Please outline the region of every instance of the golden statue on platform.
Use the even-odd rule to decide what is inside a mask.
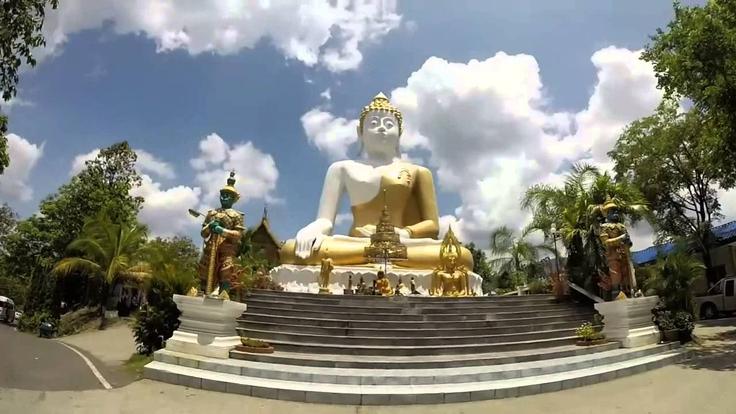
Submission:
[[[319,286],[319,294],[330,294],[329,284],[330,282],[330,275],[334,267],[331,259],[322,259],[321,264]]]
[[[383,296],[393,296],[393,291],[391,287],[390,282],[388,278],[382,270],[377,271],[377,277],[375,285],[376,285],[376,292]]]
[[[330,258],[336,266],[371,264],[365,254],[365,248],[372,245],[371,236],[379,232],[376,224],[382,218],[386,204],[390,224],[406,250],[406,258],[395,265],[399,267],[430,270],[439,265],[440,243],[438,239],[439,219],[433,178],[430,170],[402,159],[399,150],[399,141],[403,128],[403,115],[381,92],[361,111],[357,131],[362,146],[361,157],[356,160],[343,160],[335,162],[328,168],[324,182],[317,218],[298,232],[295,238],[284,243],[280,251],[281,264],[310,265],[319,266],[322,259]],[[348,235],[332,235],[341,197],[348,194],[353,221]],[[461,247],[456,251],[458,263],[472,270],[473,262],[472,255],[468,249]]]
[[[468,273],[468,268],[464,265],[457,262],[461,252],[462,246],[458,240],[450,227],[442,242],[440,250],[440,265],[434,271],[432,275],[432,285],[430,291],[430,295],[435,296],[468,296],[472,293],[469,288]]]
[[[622,222],[618,205],[609,196],[600,209],[602,213],[606,218],[606,222],[601,224],[599,236],[604,246],[608,269],[608,273],[599,284],[603,289],[611,292],[613,297],[622,292],[631,296],[636,289],[636,282],[633,263],[631,259],[630,247],[632,243],[625,226]]]
[[[198,271],[201,283],[201,290],[207,295],[216,294],[227,300],[227,291],[235,278],[235,266],[234,261],[239,249],[244,228],[244,214],[232,208],[233,204],[239,199],[240,195],[234,187],[235,181],[235,173],[231,172],[226,185],[220,191],[220,198],[221,208],[208,211],[202,226],[201,235],[205,241],[204,249],[199,264]],[[191,214],[197,216],[202,214],[190,209]]]

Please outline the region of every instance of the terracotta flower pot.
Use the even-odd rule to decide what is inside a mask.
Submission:
[[[679,332],[677,329],[667,330],[661,332],[662,340],[664,342],[674,342],[679,340]]]
[[[578,340],[576,341],[576,345],[581,346],[586,346],[599,345],[605,343],[605,338],[598,338],[600,339],[584,340]]]
[[[236,348],[237,351],[251,353],[265,354],[269,354],[274,352],[274,348],[272,346],[264,347],[254,347],[242,345],[237,345]]]

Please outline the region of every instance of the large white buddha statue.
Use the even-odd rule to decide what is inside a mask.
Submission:
[[[402,242],[407,248],[407,259],[393,263],[397,267],[433,271],[440,263],[439,219],[434,185],[431,170],[401,159],[399,151],[399,142],[403,129],[402,113],[381,93],[374,98],[361,112],[357,131],[362,147],[360,159],[354,160],[335,161],[327,170],[316,219],[301,229],[294,239],[287,241],[282,247],[280,254],[282,264],[305,265],[319,265],[322,259],[330,258],[335,266],[356,266],[368,264],[363,250],[370,244],[370,236],[375,232],[384,204],[388,207],[391,221]],[[342,194],[347,194],[350,203],[353,221],[348,235],[332,235]],[[472,270],[473,260],[469,250],[462,248],[457,263]]]

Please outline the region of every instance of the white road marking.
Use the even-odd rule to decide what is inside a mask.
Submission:
[[[112,387],[106,379],[102,375],[99,371],[89,359],[75,348],[63,342],[57,340],[57,342],[63,345],[69,349],[73,351],[80,356],[87,365],[98,380],[105,389],[112,389]]]

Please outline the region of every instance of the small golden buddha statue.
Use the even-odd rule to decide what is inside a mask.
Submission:
[[[433,178],[430,170],[402,159],[399,152],[399,140],[404,127],[402,113],[381,92],[361,111],[357,132],[362,145],[361,158],[357,160],[343,160],[335,162],[327,169],[316,219],[299,231],[294,239],[286,241],[280,251],[281,264],[320,265],[322,259],[330,258],[336,266],[370,264],[364,254],[365,248],[370,246],[370,236],[376,233],[376,224],[380,219],[384,205],[389,205],[391,223],[406,249],[407,259],[394,264],[399,267],[431,270],[439,265],[440,243],[438,239],[439,219]],[[341,197],[346,193],[350,203],[353,222],[348,235],[332,235]],[[471,251],[461,246],[457,251],[457,262],[472,269],[473,261]]]
[[[435,296],[470,296],[468,276],[468,268],[458,262],[462,246],[461,245],[450,227],[443,240],[440,251],[440,260],[441,264],[434,270],[432,277],[432,283],[430,291],[430,295]]]
[[[319,294],[331,294],[329,287],[330,279],[330,275],[334,267],[331,259],[327,258],[328,259],[322,259],[321,264],[320,276],[319,285]]]
[[[382,270],[377,271],[377,278],[375,282],[376,293],[385,296],[393,296],[393,291],[391,287],[390,282],[388,278]]]

